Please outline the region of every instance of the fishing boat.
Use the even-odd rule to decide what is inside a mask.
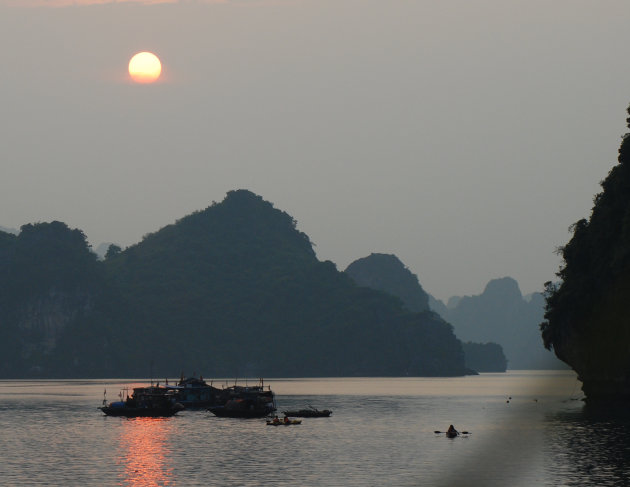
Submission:
[[[209,407],[208,410],[216,416],[220,417],[243,418],[259,418],[267,416],[273,413],[276,409],[273,403],[255,398],[236,398],[228,400],[225,405]]]
[[[127,389],[123,390],[120,395],[120,401],[110,402],[109,405],[104,397],[103,401],[103,406],[99,408],[103,413],[109,416],[138,417],[167,417],[172,416],[184,408],[177,400],[175,393],[164,387],[150,385],[149,387],[140,387],[134,388],[132,395],[127,395]]]
[[[179,381],[176,385],[166,385],[165,387],[170,390],[175,394],[177,401],[187,409],[203,409],[224,404],[229,398],[229,394],[225,389],[217,388],[203,380],[203,377],[190,377],[186,378],[182,375]]]
[[[275,397],[269,386],[265,389],[262,379],[259,384],[254,386],[244,386],[234,385],[223,390],[227,399],[222,405],[218,405],[207,408],[210,412],[219,417],[246,418],[259,418],[267,416],[276,411]]]
[[[283,412],[284,416],[301,417],[330,417],[333,411],[326,409],[320,410],[313,408],[309,409],[289,410]]]

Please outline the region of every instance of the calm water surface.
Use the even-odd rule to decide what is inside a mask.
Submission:
[[[0,485],[197,486],[411,486],[415,485],[528,486],[628,485],[630,474],[630,422],[622,412],[589,410],[579,399],[581,390],[573,372],[512,371],[505,374],[485,374],[461,378],[311,379],[271,380],[267,382],[277,394],[278,410],[311,406],[334,410],[331,418],[304,418],[303,424],[289,427],[267,427],[264,420],[219,419],[204,411],[184,411],[168,419],[105,417],[98,409],[106,388],[109,401],[115,399],[121,388],[147,382],[134,380],[0,381]],[[450,440],[433,432],[446,430],[450,423],[472,434]]]

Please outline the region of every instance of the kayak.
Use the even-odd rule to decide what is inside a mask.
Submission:
[[[286,422],[284,421],[276,421],[278,422],[271,421],[267,421],[266,423],[267,425],[278,426],[282,425],[284,426],[301,424],[303,420],[290,420]]]
[[[439,435],[444,434],[448,438],[453,438],[461,436],[466,437],[470,435],[471,433],[467,431],[456,431],[458,430],[451,431],[447,431],[445,432],[437,430],[433,432],[437,435],[438,433]]]

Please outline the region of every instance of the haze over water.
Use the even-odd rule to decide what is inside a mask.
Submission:
[[[460,378],[302,379],[266,381],[276,393],[279,410],[310,405],[334,410],[331,418],[305,418],[300,426],[271,428],[262,420],[239,420],[215,417],[205,411],[183,411],[171,419],[129,419],[106,417],[98,409],[106,387],[109,400],[114,400],[120,388],[147,381],[98,380],[78,381],[0,381],[0,447],[3,451],[2,478],[6,485],[105,485],[109,486],[206,485],[352,486],[477,485],[492,486],[623,485],[630,472],[624,461],[630,451],[628,420],[617,418],[614,428],[610,417],[590,413],[579,399],[579,384],[572,372],[511,371],[505,374],[485,374]],[[450,423],[472,434],[450,440],[433,432],[446,430]]]
[[[588,214],[599,183],[616,161],[619,137],[627,131],[625,109],[629,101],[630,65],[623,54],[630,43],[630,2],[619,0],[487,0],[415,1],[349,0],[0,0],[0,57],[2,68],[0,136],[3,176],[0,180],[0,226],[17,229],[28,223],[59,220],[84,231],[95,248],[104,241],[126,246],[139,242],[143,236],[224,198],[227,191],[247,187],[290,214],[315,244],[318,258],[334,262],[340,269],[372,252],[394,253],[417,274],[426,290],[443,301],[454,295],[478,294],[490,279],[512,275],[526,294],[542,290],[543,283],[553,278],[560,262],[554,250],[568,241],[567,227]],[[142,87],[128,81],[127,62],[140,49],[157,53],[164,64],[161,83]]]

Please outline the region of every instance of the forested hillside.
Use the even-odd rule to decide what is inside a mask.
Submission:
[[[93,314],[97,295],[105,289],[101,271],[94,255],[90,250],[82,231],[71,230],[61,222],[24,225],[18,236],[0,232],[0,375],[5,376],[26,376],[43,372],[52,356],[57,356],[57,347],[73,323]]]
[[[369,256],[354,261],[345,269],[345,273],[351,277],[357,284],[386,292],[401,299],[404,305],[408,310],[417,312],[429,310],[429,299],[427,294],[423,289],[416,275],[411,272],[395,255],[378,253],[373,253]]]
[[[613,167],[601,184],[602,192],[596,195],[590,218],[580,220],[572,226],[573,237],[561,250],[564,263],[557,276],[562,280],[559,284],[547,283],[545,320],[541,327],[546,346],[553,349],[558,357],[575,369],[583,383],[583,389],[588,398],[630,398],[630,309],[628,305],[630,293],[630,134],[626,134],[620,146],[618,164]]]
[[[351,277],[359,285],[384,291],[400,299],[404,307],[410,310],[429,312],[429,296],[422,287],[417,276],[410,271],[395,255],[389,254],[372,253],[371,255],[356,260],[349,265],[344,272]],[[505,372],[507,365],[507,361],[501,346],[494,342],[503,334],[495,332],[494,335],[484,332],[485,323],[476,323],[477,327],[471,327],[473,335],[478,327],[477,337],[484,336],[479,340],[487,343],[475,343],[469,342],[463,346],[466,367],[481,372]],[[443,318],[448,316],[447,306],[441,305],[441,313],[435,312]],[[455,329],[457,337],[462,338]],[[536,330],[533,326],[532,330],[536,335]],[[433,298],[432,303],[438,302]]]
[[[250,191],[231,191],[224,200],[145,237],[141,242],[124,250],[112,246],[102,262],[89,249],[82,233],[57,222],[32,226],[15,237],[4,233],[0,241],[0,262],[11,269],[2,289],[12,288],[15,295],[2,301],[0,328],[5,340],[20,343],[2,365],[2,376],[81,376],[178,375],[182,370],[202,372],[206,376],[387,376],[412,375],[445,376],[466,374],[461,344],[448,325],[432,313],[413,313],[403,308],[399,300],[382,292],[360,287],[330,262],[318,262],[308,237],[297,230],[294,219]],[[63,237],[61,244],[52,247],[48,229],[53,225]],[[56,328],[46,327],[55,316]],[[28,243],[30,232],[38,244]],[[37,324],[39,336],[30,334]],[[35,254],[24,254],[30,248]]]

